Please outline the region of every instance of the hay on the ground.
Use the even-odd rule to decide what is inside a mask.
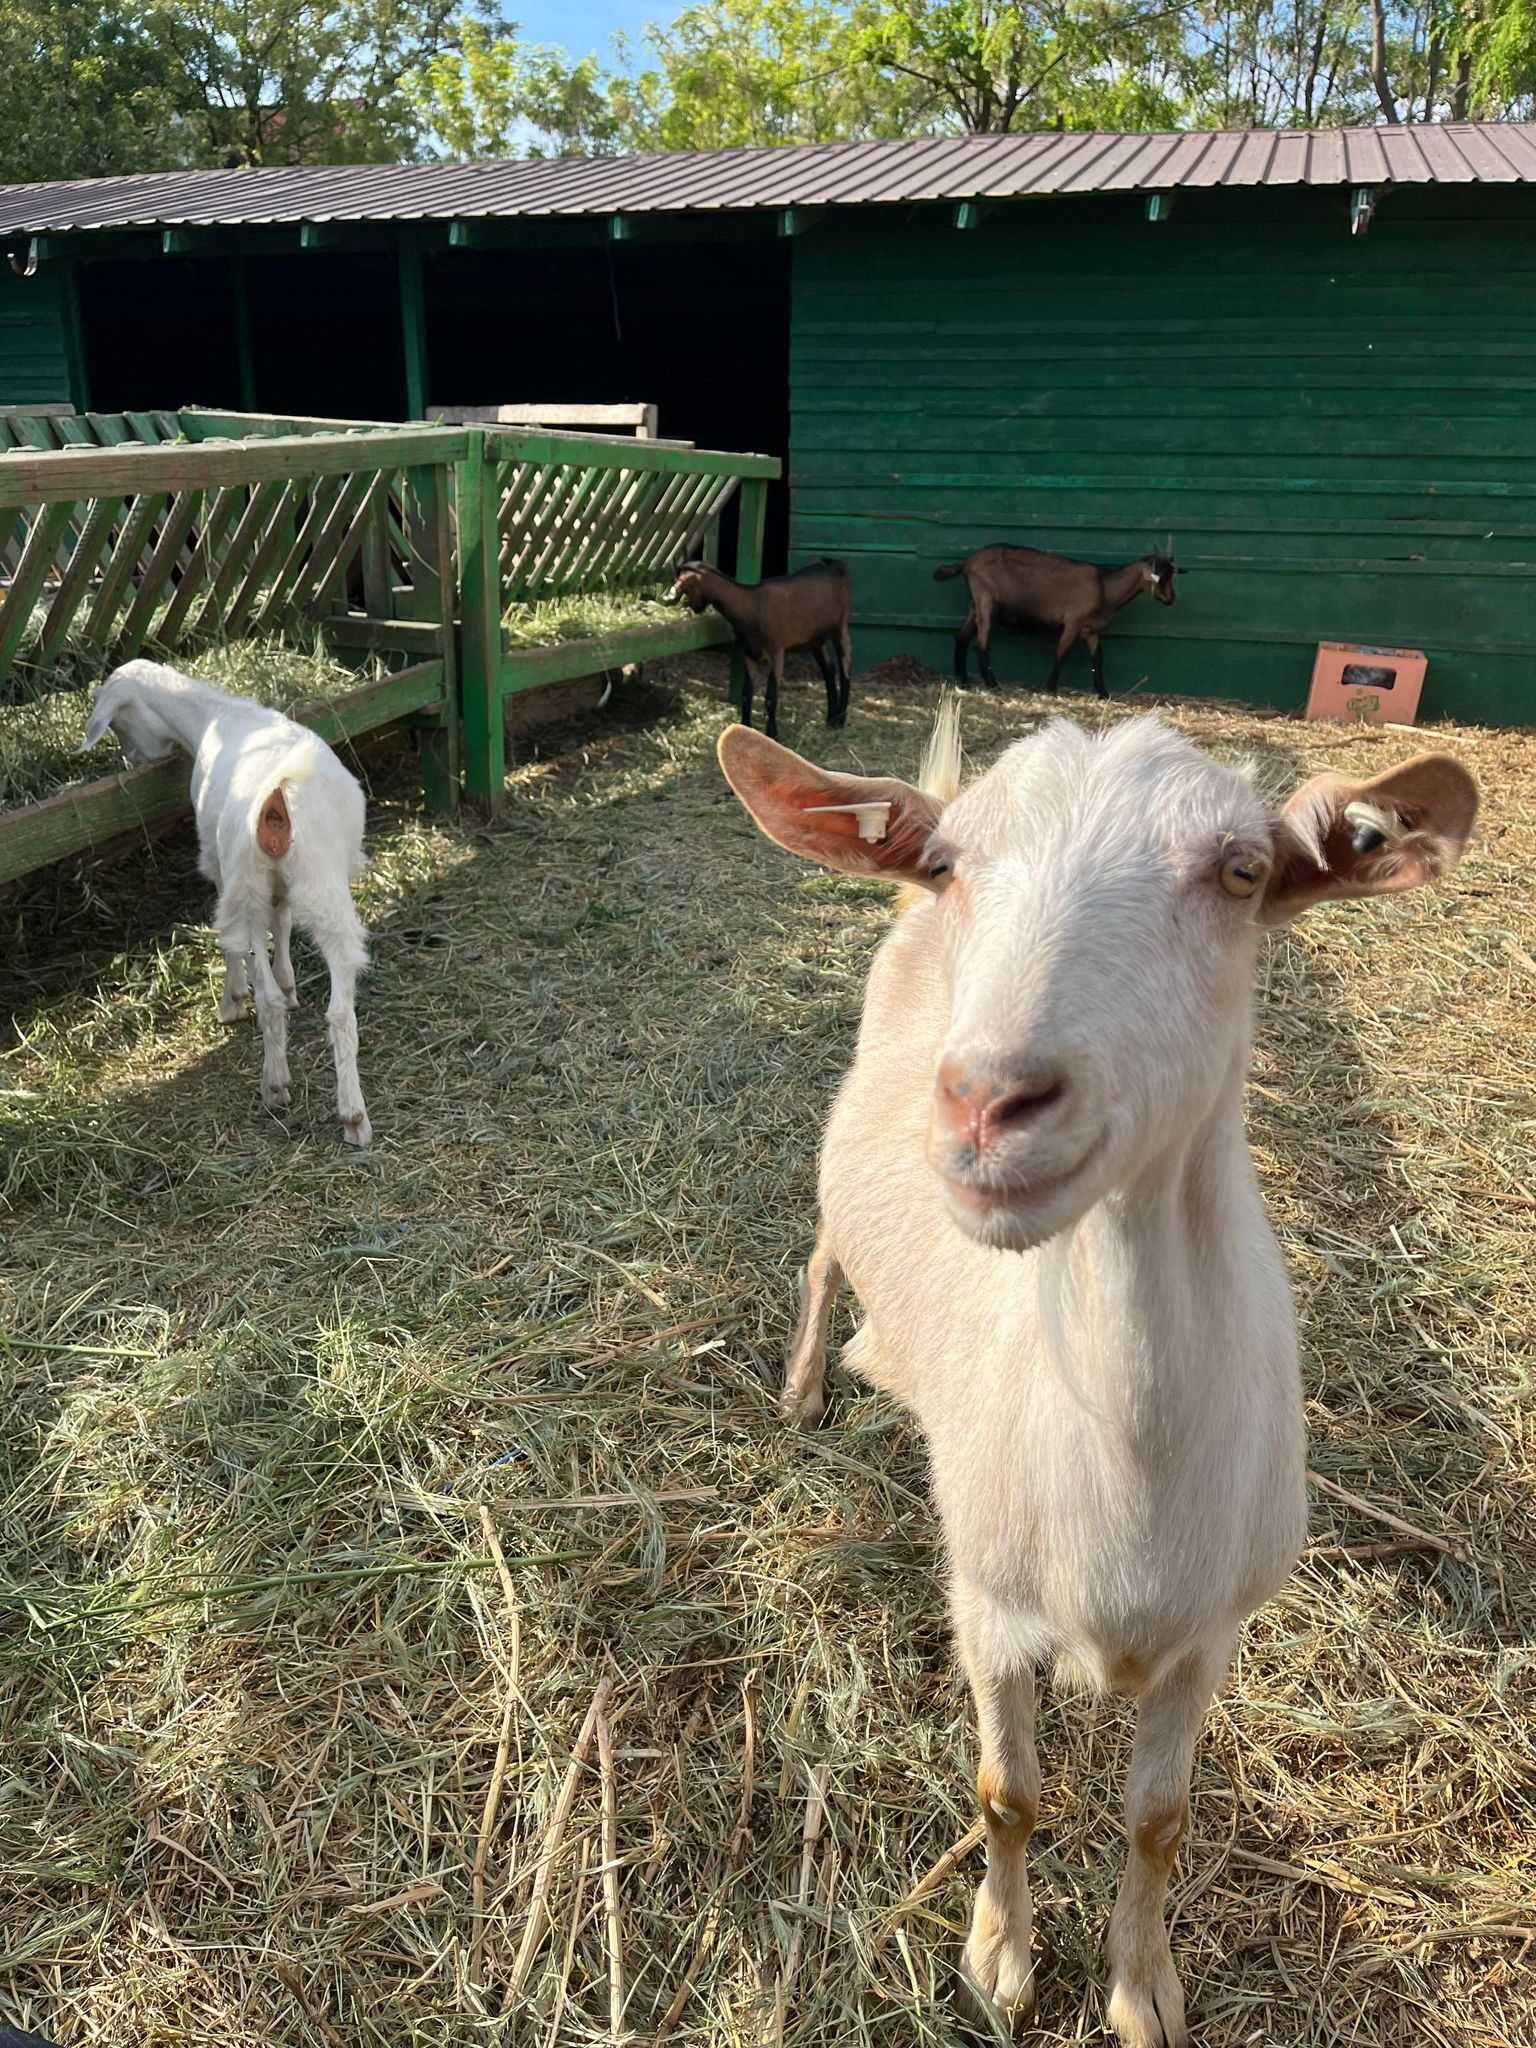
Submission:
[[[0,1184],[10,1202],[0,1276],[0,2012],[74,2043],[457,2047],[634,2040],[881,2048],[957,2041],[952,1966],[980,1859],[973,1849],[905,1912],[902,1903],[972,1826],[971,1715],[953,1667],[920,1446],[895,1408],[836,1373],[830,1423],[804,1439],[779,1428],[772,1401],[811,1225],[815,1142],[850,1043],[887,893],[803,869],[758,838],[714,771],[724,666],[706,659],[524,759],[496,828],[427,826],[379,771],[364,906],[376,940],[358,1011],[376,1148],[359,1160],[334,1135],[319,961],[302,954],[290,1115],[259,1107],[255,1029],[215,1022],[216,961],[184,837],[144,865],[44,878],[6,904],[0,955],[15,1023],[0,1070]],[[1481,2048],[1536,2039],[1532,1869],[1536,1606],[1532,1398],[1536,735],[1442,731],[1484,782],[1483,836],[1443,893],[1314,913],[1268,953],[1251,1113],[1254,1149],[1297,1285],[1314,1467],[1334,1485],[1453,1547],[1367,1552],[1395,1531],[1326,1493],[1313,1501],[1313,1553],[1253,1624],[1198,1755],[1193,1834],[1176,1878],[1174,1946],[1205,2048]],[[1044,1813],[1035,1853],[1042,2042],[1102,2040],[1099,1944],[1117,1876],[1126,1711],[1078,1699],[1043,1704]],[[1379,768],[1424,740],[1179,705],[1167,714],[1195,737],[1289,778],[1318,763]],[[786,692],[784,737],[834,764],[912,772],[936,692],[857,686],[848,731],[824,733],[809,689]],[[964,706],[968,751],[982,761],[1047,708],[1043,699],[975,694]]]

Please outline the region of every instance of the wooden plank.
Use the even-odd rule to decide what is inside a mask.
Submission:
[[[246,265],[241,251],[237,247],[231,251],[228,259],[235,337],[238,376],[242,407],[254,412],[256,402],[256,380],[253,335],[250,317]],[[187,431],[185,414],[183,414],[183,430]]]
[[[780,477],[782,466],[775,457],[698,449],[674,449],[655,442],[623,441],[599,436],[511,434],[498,431],[487,435],[487,454],[497,464],[518,460],[548,463],[591,461],[606,466],[672,473],[680,470],[772,479]]]
[[[291,593],[324,532],[338,512],[343,495],[367,480],[355,472],[343,477],[317,480],[310,492],[308,503],[293,539],[251,615],[249,623],[230,621],[230,632],[259,634],[274,627],[288,606]]]
[[[6,677],[30,627],[33,606],[54,563],[59,540],[74,516],[73,502],[65,501],[41,508],[33,522],[14,575],[0,605],[0,678]]]
[[[645,402],[587,404],[557,403],[539,405],[526,403],[431,408],[430,419],[444,424],[522,426],[533,428],[634,429],[639,439],[655,440],[659,423],[659,407]],[[692,447],[692,442],[670,441],[665,444],[674,447]]]
[[[501,667],[504,695],[552,683],[597,674],[635,662],[654,661],[674,655],[726,644],[734,637],[727,622],[708,614],[650,627],[627,629],[613,634],[536,649],[503,651]]]
[[[609,473],[587,467],[574,472],[578,479],[577,487],[567,502],[559,525],[551,530],[526,575],[527,588],[536,589],[547,583],[552,587],[558,584],[562,563],[578,543],[599,485]]]
[[[255,411],[238,412],[223,409],[194,406],[182,408],[179,415],[184,433],[195,443],[215,439],[288,438],[299,435],[394,431],[391,422],[293,414],[274,414]]]
[[[574,545],[563,557],[557,570],[552,570],[546,580],[550,592],[561,593],[581,587],[586,578],[586,566],[603,536],[622,513],[623,504],[633,485],[632,475],[626,470],[602,469],[594,472],[597,482],[585,501],[580,529],[573,537]]]
[[[343,584],[347,571],[359,553],[378,506],[387,496],[390,485],[389,472],[382,472],[366,480],[362,498],[352,511],[343,531],[332,543],[330,563],[314,581],[296,595],[295,602],[299,610],[311,618],[321,616],[337,600],[345,602]],[[322,555],[327,551],[323,540],[316,552]],[[345,492],[340,504],[347,503]]]
[[[735,581],[754,585],[762,576],[767,500],[767,484],[759,480],[747,480],[741,485],[735,568]],[[733,642],[730,678],[730,701],[739,710],[745,701],[746,663],[741,647]]]
[[[367,430],[354,434],[318,434],[222,443],[125,447],[120,449],[8,455],[0,465],[0,509],[29,505],[62,495],[76,499],[109,494],[162,493],[279,478],[310,478],[343,474],[351,470],[459,460],[464,452],[464,433],[422,426],[388,431]]]
[[[460,798],[460,731],[457,638],[455,627],[457,592],[452,511],[453,474],[445,465],[406,469],[403,482],[403,507],[419,567],[413,594],[416,605],[431,614],[438,632],[445,716],[435,724],[418,727],[424,801],[430,813],[451,814],[457,810]]]
[[[558,544],[570,506],[579,495],[588,472],[578,467],[568,467],[555,473],[549,489],[535,513],[522,530],[515,552],[510,558],[503,552],[503,600],[519,601],[535,586],[534,566],[550,548]]]
[[[163,501],[159,493],[143,492],[135,496],[125,517],[95,593],[82,636],[95,645],[102,646],[109,639],[125,585],[137,566],[155,519],[159,516]]]
[[[253,552],[236,591],[225,607],[222,629],[228,638],[241,638],[246,620],[260,598],[266,580],[276,572],[274,566],[283,550],[291,545],[295,504],[303,485],[291,480],[283,485],[272,500]]]
[[[443,626],[431,619],[377,619],[348,614],[325,620],[325,636],[328,641],[349,649],[384,652],[401,651],[414,652],[423,656],[441,653]]]
[[[65,639],[90,582],[110,542],[113,529],[123,512],[123,500],[114,498],[96,499],[78,534],[74,551],[50,608],[39,643],[39,655],[45,662],[52,659]]]
[[[426,416],[429,380],[428,351],[422,253],[418,233],[413,227],[405,226],[398,230],[398,273],[406,389],[407,418],[422,421]]]
[[[232,486],[215,493],[205,512],[195,548],[157,629],[156,638],[164,647],[174,646],[194,601],[209,583],[219,559],[220,548],[248,500],[243,487]]]
[[[117,662],[130,661],[140,652],[148,636],[154,615],[171,590],[170,573],[202,506],[202,493],[188,490],[177,495],[162,526],[155,545],[141,571],[138,588],[123,625],[115,653]]]
[[[270,480],[251,489],[233,536],[212,575],[207,594],[190,631],[198,638],[209,637],[222,629],[222,613],[263,532],[271,531],[273,517],[281,503],[287,486],[280,482]]]

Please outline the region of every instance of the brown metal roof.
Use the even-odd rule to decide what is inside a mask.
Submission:
[[[479,163],[202,170],[0,188],[0,235],[54,233],[107,228],[462,218],[568,217],[619,212],[707,212],[824,205],[865,205],[1274,184],[1536,183],[1536,123],[1468,124],[1390,128],[1139,134],[1059,132],[726,150],[654,156]]]

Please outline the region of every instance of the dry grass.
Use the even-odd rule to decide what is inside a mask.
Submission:
[[[259,1108],[255,1033],[216,1025],[213,952],[184,840],[143,866],[40,878],[6,905],[0,950],[16,1027],[0,1072],[0,1182],[11,1202],[0,1288],[5,1429],[0,1577],[0,2012],[77,2045],[332,2048],[660,2041],[909,2047],[958,2039],[951,1970],[978,1856],[966,1855],[902,1917],[892,1911],[971,1826],[970,1716],[951,1664],[920,1447],[899,1413],[838,1375],[831,1422],[804,1441],[784,1435],[771,1403],[807,1235],[814,1145],[887,909],[881,889],[802,871],[756,837],[713,771],[722,668],[706,658],[676,670],[677,691],[542,742],[492,831],[429,829],[395,796],[380,752],[366,909],[378,939],[359,1014],[376,1149],[359,1161],[334,1136],[316,961],[301,959],[295,1106],[285,1125]],[[1394,1534],[1325,1493],[1314,1501],[1315,1552],[1253,1625],[1197,1762],[1194,1840],[1179,1866],[1175,1943],[1205,2048],[1486,2048],[1535,2040],[1536,1566],[1532,1416],[1536,736],[1446,733],[1485,783],[1486,833],[1438,897],[1319,913],[1269,954],[1251,1132],[1302,1310],[1313,1465],[1329,1480],[1457,1549],[1337,1556]],[[1046,1703],[1038,1874],[1042,2043],[1101,2040],[1098,1945],[1114,1887],[1126,1713],[1079,1700]],[[808,690],[788,693],[786,735],[831,761],[910,770],[934,692],[874,675],[856,692],[851,730],[825,735]],[[1385,764],[1416,742],[1185,707],[1170,714],[1197,736],[1293,775],[1301,760]],[[1024,728],[1041,700],[973,696],[965,714],[974,756]]]
[[[26,803],[121,768],[122,754],[110,736],[87,758],[78,755],[95,689],[106,673],[100,654],[75,652],[41,676],[19,665],[11,680],[12,701],[0,701],[0,810]],[[375,667],[349,668],[321,651],[273,639],[217,645],[175,659],[175,665],[222,688],[286,711],[317,697],[328,697],[354,689],[380,671]]]
[[[503,617],[504,638],[510,647],[531,648],[608,635],[648,626],[677,622],[679,607],[653,592],[637,591],[602,592],[577,592],[568,596],[510,605]]]

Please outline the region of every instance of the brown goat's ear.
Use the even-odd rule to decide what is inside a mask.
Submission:
[[[1439,881],[1456,867],[1476,819],[1479,799],[1475,780],[1459,762],[1446,755],[1422,755],[1369,781],[1357,782],[1335,773],[1309,779],[1286,803],[1274,824],[1275,870],[1260,913],[1262,923],[1282,924],[1316,903],[1399,892]]]
[[[939,800],[898,779],[858,777],[827,772],[756,731],[734,724],[722,734],[716,751],[726,780],[765,835],[788,851],[832,869],[928,886],[930,879],[921,865],[924,848],[943,808]]]

